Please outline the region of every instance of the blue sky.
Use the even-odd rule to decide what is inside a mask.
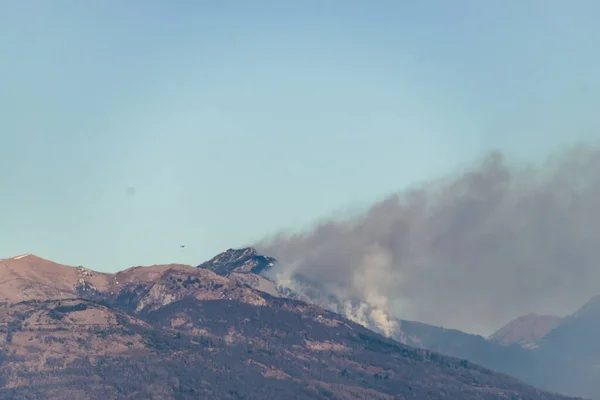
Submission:
[[[600,9],[598,1],[520,0],[494,1],[274,1],[40,1],[14,0],[0,3],[0,258],[30,252],[59,262],[112,271],[135,265],[172,262],[197,264],[226,248],[244,245],[284,228],[301,229],[332,212],[371,202],[401,188],[453,170],[490,149],[501,149],[517,157],[532,159],[571,141],[598,136],[600,95],[600,27],[596,22]],[[135,195],[128,195],[127,187],[136,187]]]

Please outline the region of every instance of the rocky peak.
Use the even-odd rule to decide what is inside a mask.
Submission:
[[[198,268],[203,268],[208,269],[222,276],[228,276],[233,273],[250,273],[259,274],[273,266],[277,261],[273,258],[261,255],[253,248],[245,248],[241,249],[229,249],[219,254],[210,260],[198,266]]]
[[[541,315],[530,313],[513,320],[490,336],[488,340],[504,345],[510,345],[517,344],[527,348],[537,348],[536,342],[547,334],[558,325],[563,320],[560,317],[551,315]]]

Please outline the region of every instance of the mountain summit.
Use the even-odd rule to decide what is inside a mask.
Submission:
[[[210,260],[199,265],[198,268],[203,268],[208,269],[222,276],[228,276],[234,273],[247,273],[260,274],[273,266],[277,261],[273,258],[261,255],[253,248],[245,248],[241,249],[229,249],[219,254]]]

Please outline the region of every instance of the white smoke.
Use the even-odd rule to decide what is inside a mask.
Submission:
[[[359,290],[361,297],[368,306],[370,319],[377,329],[389,337],[394,333],[397,327],[397,322],[391,319],[388,307],[388,298],[380,292],[380,288],[386,287],[390,284],[389,279],[392,275],[391,266],[391,257],[384,248],[377,244],[373,244],[366,252],[362,262],[359,267],[354,272],[354,276],[352,282],[354,288]]]
[[[386,280],[390,275],[391,258],[381,246],[373,245],[370,250],[366,252],[359,268],[355,269],[352,281],[353,289],[358,290],[358,294],[353,296],[344,288],[337,286],[320,285],[296,278],[295,272],[300,264],[296,263],[286,265],[278,263],[277,268],[268,271],[269,277],[277,283],[279,287],[287,289],[294,293],[301,300],[321,306],[331,311],[339,313],[352,321],[379,332],[388,337],[392,336],[398,327],[398,321],[391,316],[387,297],[377,290],[389,284]]]

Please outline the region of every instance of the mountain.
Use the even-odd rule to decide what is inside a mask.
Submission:
[[[537,370],[533,353],[518,346],[504,346],[487,340],[483,336],[470,334],[454,329],[447,329],[418,322],[402,320],[399,330],[394,336],[400,342],[412,346],[431,350],[452,356],[466,359],[479,365],[517,377],[527,382],[537,382],[533,375]]]
[[[592,299],[573,314],[566,317],[553,329],[537,341],[539,348],[539,353],[549,362],[558,362],[564,367],[563,375],[557,380],[555,374],[548,373],[548,379],[554,379],[554,384],[546,386],[565,392],[580,393],[589,397],[600,398],[600,340],[600,296]]]
[[[530,314],[513,321],[495,333],[487,340],[480,336],[419,323],[403,321],[395,337],[402,342],[414,346],[437,351],[449,355],[467,359],[478,364],[516,377],[530,384],[547,390],[596,399],[600,399],[600,323],[600,296],[592,299],[573,314],[563,318]]]
[[[413,321],[397,320],[397,328],[390,337],[403,344],[467,360],[490,369],[513,376],[537,387],[552,391],[600,399],[600,377],[596,373],[600,364],[600,346],[595,342],[600,333],[600,297],[589,303],[571,317],[563,318],[531,314],[515,319],[488,338],[451,329],[447,329]],[[258,290],[267,288],[271,295],[307,302],[344,315],[352,320],[352,315],[347,313],[347,303],[343,303],[322,285],[304,276],[297,275],[287,276],[289,280],[283,284],[271,282],[268,277],[277,275],[278,263],[273,258],[261,256],[253,249],[230,250],[199,266],[232,278],[237,276],[239,280]],[[249,272],[248,266],[260,265],[257,260],[269,260],[261,264],[267,267],[256,270],[262,276]],[[377,326],[364,317],[360,322],[372,329],[377,330]]]
[[[69,267],[31,255],[0,260],[0,278],[3,300],[0,309],[0,398],[5,399],[334,399],[433,399],[450,398],[473,399],[567,399],[563,396],[542,392],[513,378],[478,366],[467,361],[422,349],[417,349],[383,337],[330,311],[283,296],[276,297],[238,280],[234,274],[256,275],[245,270],[217,274],[209,269],[176,264],[131,268],[115,274],[100,273],[81,267]]]
[[[506,325],[490,335],[489,340],[504,345],[512,345],[517,344],[529,348],[534,348],[538,346],[536,342],[547,334],[563,321],[561,317],[550,315],[541,315],[530,313],[530,314],[520,317],[510,322]]]

